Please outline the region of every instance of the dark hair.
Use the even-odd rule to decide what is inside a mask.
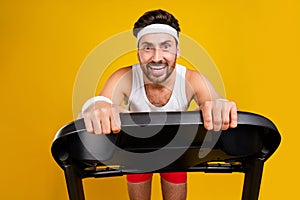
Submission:
[[[145,13],[136,21],[134,25],[133,32],[134,36],[137,36],[138,32],[143,28],[151,24],[165,24],[170,26],[177,30],[178,34],[180,31],[180,29],[178,21],[174,16],[166,11],[159,9],[157,10],[155,10],[149,11]]]

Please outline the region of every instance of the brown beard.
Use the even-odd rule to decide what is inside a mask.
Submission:
[[[175,56],[174,63],[170,64],[173,66],[168,65],[167,63],[163,63],[162,61],[157,62],[153,62],[145,64],[146,65],[141,66],[142,68],[142,70],[144,74],[150,82],[157,84],[160,84],[167,80],[173,72],[175,68],[176,64],[176,60],[177,54],[175,54]],[[151,78],[151,74],[148,73],[147,70],[148,67],[157,65],[162,65],[165,64],[167,68],[167,74],[162,79],[156,78],[158,79],[154,79],[152,76]]]

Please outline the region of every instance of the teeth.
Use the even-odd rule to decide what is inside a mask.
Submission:
[[[150,66],[148,67],[154,70],[161,70],[165,68],[167,66]]]

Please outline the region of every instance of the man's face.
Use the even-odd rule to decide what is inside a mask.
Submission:
[[[176,65],[176,60],[179,56],[179,48],[178,48],[174,37],[166,33],[155,33],[151,34],[147,34],[142,37],[139,42],[138,58],[143,71],[148,80],[154,83],[163,83],[171,74],[174,70]]]

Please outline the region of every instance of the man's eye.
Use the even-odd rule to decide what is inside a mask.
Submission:
[[[163,49],[166,50],[170,48],[170,45],[166,44],[167,45],[163,45]]]
[[[153,49],[151,45],[145,45],[141,48],[146,51],[151,51]]]

